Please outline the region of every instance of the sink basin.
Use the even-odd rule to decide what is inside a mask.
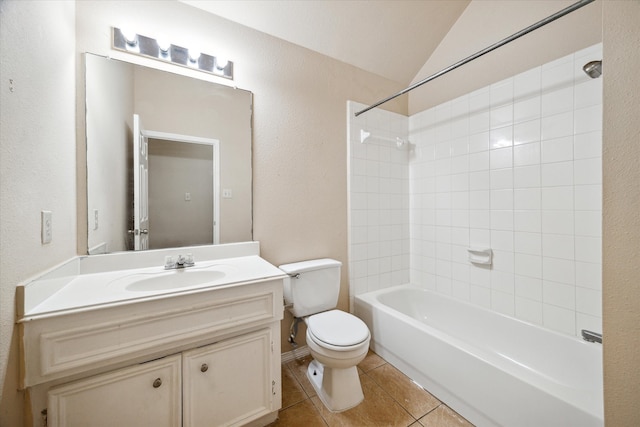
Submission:
[[[227,273],[217,270],[177,270],[166,273],[152,276],[133,281],[124,288],[129,291],[154,291],[172,289],[187,287],[216,281],[225,277]]]
[[[125,291],[138,292],[144,292],[165,291],[201,285],[206,285],[217,282],[224,283],[224,279],[238,269],[230,265],[216,264],[209,266],[171,270],[163,270],[156,272],[149,272],[132,274],[124,276],[110,282],[108,286],[118,288]]]

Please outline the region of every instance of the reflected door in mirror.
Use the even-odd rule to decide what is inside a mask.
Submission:
[[[149,186],[148,155],[148,138],[143,134],[144,130],[139,115],[134,114],[133,118],[134,128],[134,142],[133,146],[134,168],[134,227],[133,231],[134,239],[134,250],[144,250],[149,249],[149,194],[148,190]]]

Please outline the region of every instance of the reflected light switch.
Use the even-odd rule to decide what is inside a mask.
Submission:
[[[185,195],[184,200],[187,201],[191,201],[191,194],[188,192],[186,192]]]

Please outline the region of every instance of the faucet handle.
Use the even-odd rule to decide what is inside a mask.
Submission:
[[[164,268],[166,269],[170,269],[175,267],[176,263],[173,258],[172,256],[165,256],[165,263]]]
[[[192,265],[194,265],[194,258],[192,253],[187,253],[185,257],[185,264]]]

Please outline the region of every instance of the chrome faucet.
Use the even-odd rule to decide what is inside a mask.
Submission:
[[[193,254],[189,253],[185,255],[179,254],[175,260],[172,256],[165,256],[165,262],[164,269],[180,269],[193,266],[195,265]]]

